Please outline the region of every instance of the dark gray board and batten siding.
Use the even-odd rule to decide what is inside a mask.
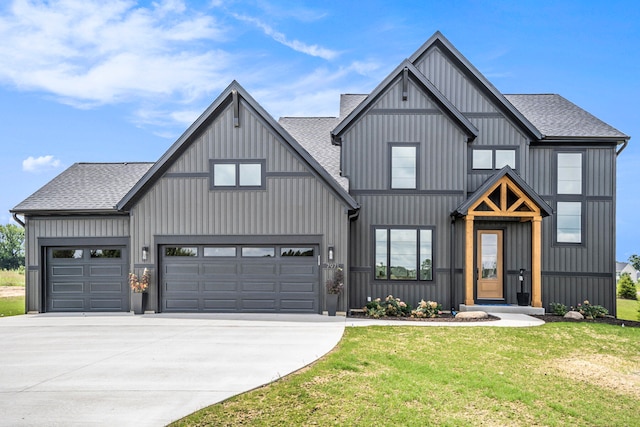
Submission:
[[[337,256],[336,263],[347,265],[347,249],[349,224],[348,211],[345,205],[327,185],[321,182],[299,156],[288,148],[274,129],[249,105],[242,100],[240,104],[240,127],[234,126],[232,105],[230,105],[209,121],[206,127],[193,136],[188,148],[167,170],[162,178],[155,182],[136,203],[131,210],[133,259],[139,271],[145,265],[153,268],[160,260],[158,254],[158,239],[162,236],[162,244],[170,244],[166,236],[175,236],[177,241],[195,236],[226,236],[240,240],[250,238],[257,243],[261,236],[288,236],[294,239],[298,236],[320,236],[319,253],[322,264],[326,263],[327,245],[334,245]],[[266,159],[266,185],[264,190],[210,190],[209,175],[209,159]],[[324,282],[331,273],[330,269],[322,268],[319,295],[322,307],[324,303]],[[158,286],[153,286],[150,292],[151,310],[158,310]],[[143,264],[138,249],[144,246],[152,247],[149,259]],[[153,280],[157,281],[158,271],[152,271]],[[347,308],[344,298],[342,310]]]

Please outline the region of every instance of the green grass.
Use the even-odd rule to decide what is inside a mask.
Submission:
[[[0,317],[19,315],[25,314],[25,296],[19,297],[12,297],[0,298]]]
[[[0,270],[0,286],[25,286],[25,274],[14,270]]]
[[[204,409],[173,424],[177,426],[228,426],[317,425],[382,426],[415,425],[460,426],[466,425],[623,426],[640,425],[640,328],[624,328],[600,324],[554,323],[535,328],[447,327],[385,327],[347,328],[344,337],[336,349],[310,367],[274,383]]]
[[[637,300],[617,299],[617,317],[620,319],[639,321],[640,317],[638,310],[640,308],[640,304]]]

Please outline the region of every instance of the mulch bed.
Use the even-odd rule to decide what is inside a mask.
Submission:
[[[548,314],[544,315],[532,315],[531,317],[540,319],[548,323],[559,322],[582,323],[597,323],[621,326],[624,324],[625,327],[640,327],[640,322],[613,318],[609,316],[592,320],[588,319],[581,320],[567,319],[562,316]],[[499,318],[491,315],[485,319],[457,319],[448,313],[443,313],[440,317],[434,318],[422,318],[400,317],[383,317],[379,320],[391,320],[411,322],[455,322],[459,323],[482,322],[499,320]],[[364,315],[363,313],[352,313],[347,317],[354,318],[360,318],[375,319]]]
[[[423,318],[401,317],[382,317],[377,320],[393,320],[411,322],[454,322],[459,323],[482,322],[499,320],[499,318],[491,315],[488,316],[488,318],[480,319],[466,319],[456,318],[448,313],[443,313],[440,317],[434,318]],[[354,318],[365,318],[369,319],[376,320],[375,318],[369,317],[361,313],[352,313],[347,317]]]

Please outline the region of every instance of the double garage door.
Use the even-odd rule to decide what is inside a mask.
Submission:
[[[318,245],[299,246],[295,245],[188,245],[181,246],[167,245],[161,247],[161,312],[269,312],[320,313],[320,296],[318,257]]]
[[[47,256],[46,311],[53,312],[128,311],[129,307],[128,273],[127,264],[128,257],[124,246],[89,246],[85,247],[50,247],[46,249]]]

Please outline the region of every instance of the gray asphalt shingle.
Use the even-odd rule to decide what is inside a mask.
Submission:
[[[559,95],[555,94],[512,94],[503,96],[518,110],[546,137],[584,137],[591,138],[603,137],[628,138],[626,135],[596,117]]]
[[[13,212],[42,211],[102,211],[115,210],[114,207],[154,163],[76,163],[64,171],[14,208]]]

